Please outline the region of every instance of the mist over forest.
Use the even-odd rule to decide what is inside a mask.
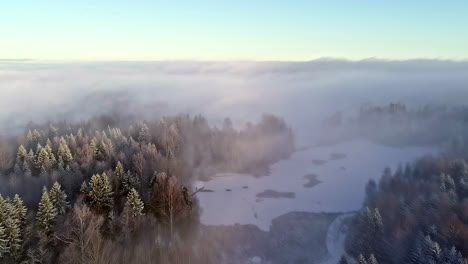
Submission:
[[[361,105],[378,105],[396,102],[413,105],[437,104],[463,105],[466,91],[468,63],[461,61],[419,60],[397,61],[372,59],[357,61],[330,59],[320,59],[307,62],[207,62],[185,61],[151,62],[68,62],[46,61],[0,61],[0,84],[2,88],[0,120],[4,129],[20,128],[30,120],[37,122],[68,120],[78,121],[102,114],[116,113],[146,119],[150,117],[181,113],[203,114],[214,124],[220,125],[225,117],[230,117],[235,125],[242,125],[246,122],[257,120],[264,112],[284,117],[302,140],[302,131],[312,133],[320,128],[317,124],[326,116],[338,111],[355,114]]]
[[[468,62],[436,60],[359,60],[320,59],[306,62],[213,62],[191,61],[139,62],[69,62],[22,60],[0,60],[0,263],[280,263],[357,263],[361,264],[412,263],[468,264],[468,166],[466,160],[468,156]]]

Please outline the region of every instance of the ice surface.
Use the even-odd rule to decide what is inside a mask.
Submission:
[[[383,146],[364,140],[356,140],[335,145],[311,148],[296,152],[287,160],[281,161],[271,166],[271,175],[259,178],[248,175],[229,173],[218,174],[208,182],[195,182],[196,187],[202,186],[214,192],[199,192],[197,195],[202,209],[201,220],[203,224],[213,225],[254,224],[264,230],[269,230],[272,219],[292,211],[319,212],[347,212],[359,209],[362,205],[365,193],[364,188],[369,179],[379,179],[385,166],[396,169],[399,164],[404,164],[427,154],[436,155],[437,147],[410,147],[398,148]],[[280,192],[295,192],[295,198],[259,198],[255,195],[269,189]],[[321,182],[312,188],[303,187],[308,181],[304,176],[310,174],[316,174]],[[333,153],[342,153],[346,156],[341,159],[329,159]],[[326,160],[329,162],[319,165],[313,164],[312,160]],[[226,188],[232,190],[227,192]]]

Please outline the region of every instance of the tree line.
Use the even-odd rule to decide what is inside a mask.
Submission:
[[[427,107],[419,111],[410,111],[403,105],[394,105],[393,107],[373,108],[362,110],[362,117],[373,119],[383,115],[392,116],[398,123],[410,116],[415,120],[432,120],[427,122],[421,122],[423,129],[428,129],[428,124],[439,120],[439,129],[433,128],[424,132],[431,140],[432,144],[439,144],[441,151],[439,157],[424,157],[414,162],[398,168],[393,172],[387,168],[378,182],[371,180],[366,187],[366,197],[363,208],[353,218],[346,241],[346,252],[339,263],[385,263],[405,263],[420,264],[427,263],[442,264],[455,263],[464,264],[468,263],[468,168],[465,141],[468,116],[466,107],[442,108]]]
[[[77,123],[59,122],[43,124],[28,124],[23,135],[0,137],[0,158],[0,259],[8,263],[48,263],[52,262],[69,263],[95,263],[108,262],[125,263],[137,261],[167,263],[185,263],[187,257],[194,263],[207,263],[212,260],[213,254],[204,254],[193,246],[192,234],[197,227],[199,211],[195,197],[196,191],[191,188],[192,180],[210,176],[219,171],[246,172],[256,167],[266,166],[291,154],[294,149],[293,136],[290,129],[283,120],[271,115],[264,115],[258,124],[249,123],[241,129],[236,128],[228,118],[224,121],[221,128],[211,127],[203,116],[176,115],[150,121],[135,121],[127,128],[123,128],[128,121],[115,117],[103,116]],[[139,250],[147,250],[140,256]]]

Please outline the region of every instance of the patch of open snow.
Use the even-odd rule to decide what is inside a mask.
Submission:
[[[254,224],[265,231],[269,230],[272,219],[292,211],[321,212],[345,212],[357,210],[361,207],[365,195],[364,188],[369,179],[379,179],[385,166],[396,170],[398,165],[410,162],[417,158],[427,154],[437,154],[437,147],[410,147],[398,148],[378,145],[368,141],[357,140],[329,146],[315,147],[296,152],[287,160],[281,161],[271,166],[271,175],[258,178],[247,175],[231,173],[221,173],[208,182],[196,182],[195,186],[199,187],[203,186],[214,192],[201,192],[197,194],[202,209],[201,222],[208,225]],[[258,202],[256,195],[269,189],[279,192],[292,192],[296,194],[296,199],[264,199]],[[312,188],[305,188],[304,184],[308,182],[303,175],[312,174],[317,174],[321,183]],[[311,160],[318,159],[327,160],[332,153],[343,153],[347,156],[338,160],[331,160],[319,166],[313,164]],[[227,192],[226,188],[232,190]]]

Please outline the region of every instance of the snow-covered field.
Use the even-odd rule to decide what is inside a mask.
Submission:
[[[346,212],[356,210],[360,208],[365,195],[364,188],[369,179],[377,179],[381,176],[383,169],[388,166],[394,170],[400,164],[404,164],[427,154],[435,155],[438,150],[434,147],[412,147],[396,148],[378,145],[365,140],[357,140],[330,146],[316,147],[296,152],[287,160],[281,161],[271,166],[271,175],[259,178],[255,178],[249,175],[227,173],[219,174],[208,182],[195,182],[196,187],[204,186],[206,190],[210,190],[214,192],[199,192],[197,195],[202,209],[201,220],[203,224],[213,225],[254,224],[264,230],[269,230],[271,220],[279,216],[292,211],[321,212]],[[258,198],[257,194],[269,189],[279,192],[291,192],[295,193],[295,198],[286,197],[276,198]],[[303,176],[315,173],[320,183],[310,188],[303,186],[310,181]]]

